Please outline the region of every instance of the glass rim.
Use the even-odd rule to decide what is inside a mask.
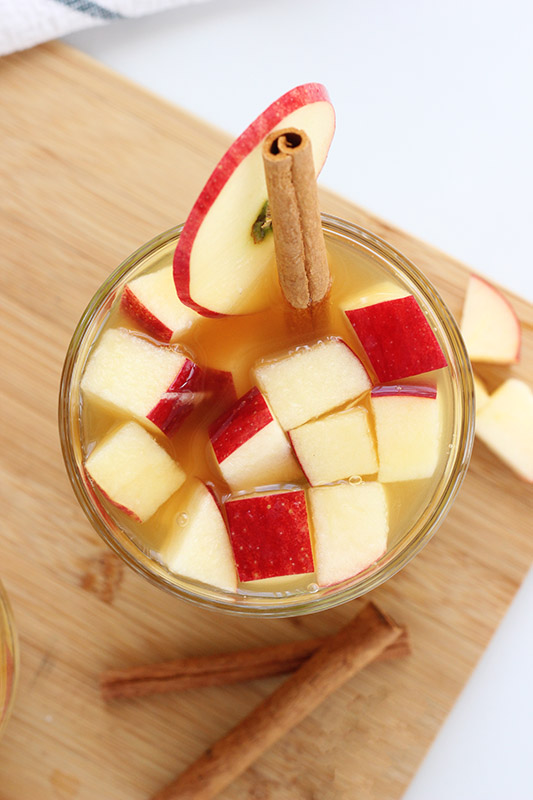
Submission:
[[[402,539],[390,550],[386,550],[387,562],[353,585],[336,587],[321,587],[316,594],[299,600],[297,595],[280,603],[279,598],[271,597],[269,603],[253,604],[249,595],[242,595],[247,604],[237,602],[234,595],[208,597],[178,585],[160,569],[160,564],[147,556],[137,546],[137,555],[124,546],[107,526],[89,494],[78,467],[71,434],[71,405],[69,401],[73,374],[79,351],[91,323],[109,300],[127,273],[147,257],[179,236],[184,224],[175,226],[151,239],[126,258],[101,285],[88,304],[77,325],[68,348],[61,377],[59,397],[59,428],[62,452],[67,472],[77,500],[94,529],[112,550],[133,569],[154,584],[195,605],[242,616],[287,617],[314,613],[337,606],[372,591],[405,567],[433,536],[446,515],[462,483],[468,467],[474,439],[474,391],[470,361],[456,321],[433,285],[411,261],[384,240],[358,225],[328,214],[321,214],[324,230],[357,241],[391,262],[416,288],[439,321],[454,357],[459,374],[457,382],[461,418],[458,430],[454,429],[456,448],[452,466],[436,502],[432,499],[433,507],[417,534],[402,548]]]

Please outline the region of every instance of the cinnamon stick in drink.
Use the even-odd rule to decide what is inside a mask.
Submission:
[[[319,303],[327,294],[330,284],[330,275],[321,223],[311,141],[304,131],[291,128],[271,133],[266,139],[263,148],[263,157],[279,280],[284,296],[293,308],[304,309]]]
[[[370,602],[353,621],[331,638],[273,693],[263,701],[241,722],[207,751],[172,783],[153,796],[152,800],[211,800],[243,772],[267,749],[308,715],[329,695],[381,654],[400,635],[401,629]]]
[[[167,693],[218,685],[224,685],[284,674],[296,670],[332,637],[318,637],[241,651],[179,659],[118,670],[108,670],[102,674],[100,684],[103,699],[135,698],[157,693]],[[411,652],[406,629],[402,629],[401,635],[378,656],[377,660],[390,660],[405,657]]]

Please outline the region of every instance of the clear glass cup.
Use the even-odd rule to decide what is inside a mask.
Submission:
[[[106,543],[131,567],[157,585],[184,599],[202,606],[242,615],[290,616],[320,611],[348,601],[369,592],[390,578],[413,558],[431,538],[447,514],[465,475],[472,450],[474,431],[474,399],[471,366],[455,320],[431,283],[412,263],[387,243],[360,227],[328,215],[322,215],[323,227],[328,246],[349,246],[365,257],[373,259],[378,273],[376,280],[394,279],[417,298],[438,338],[449,365],[447,405],[449,437],[445,460],[435,490],[426,507],[403,534],[390,542],[386,553],[376,562],[359,574],[339,584],[323,587],[312,584],[306,589],[273,596],[242,592],[232,593],[184,579],[170,572],[124,530],[100,500],[83,469],[80,380],[92,345],[125,284],[146,269],[170,263],[182,226],[178,226],[156,237],[127,258],[98,290],[86,309],[75,331],[66,356],[61,382],[59,404],[59,423],[61,443],[67,471],[79,503],[92,525]]]
[[[0,582],[0,737],[3,732],[13,706],[18,674],[18,643],[12,614],[6,594]]]

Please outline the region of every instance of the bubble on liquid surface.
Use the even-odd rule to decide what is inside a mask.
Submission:
[[[181,512],[181,513],[177,515],[176,520],[178,525],[182,527],[186,526],[189,520],[188,514],[184,512]]]
[[[352,485],[359,485],[363,483],[363,479],[358,475],[354,475],[349,478],[349,483]]]
[[[310,593],[316,593],[319,589],[318,585],[315,583],[309,583],[307,587],[307,591]]]

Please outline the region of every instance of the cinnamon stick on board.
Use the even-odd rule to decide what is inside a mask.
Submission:
[[[292,307],[299,309],[306,308],[320,302],[327,294],[330,284],[330,275],[321,223],[311,141],[305,132],[292,128],[272,132],[266,139],[263,146],[263,157],[279,280],[284,296]]]
[[[374,659],[400,635],[401,629],[370,602],[357,617],[338,633],[332,637],[272,694],[259,704],[248,716],[208,750],[172,783],[153,796],[152,800],[210,800],[243,772],[266,750],[316,708],[323,700]]]
[[[100,683],[102,698],[106,700],[129,697],[134,698],[157,693],[167,693],[218,685],[224,685],[288,673],[297,669],[332,637],[318,637],[309,639],[235,652],[177,659],[119,670],[108,670],[102,674]],[[377,660],[391,660],[406,656],[411,652],[406,629],[402,629],[400,636],[378,656]]]

